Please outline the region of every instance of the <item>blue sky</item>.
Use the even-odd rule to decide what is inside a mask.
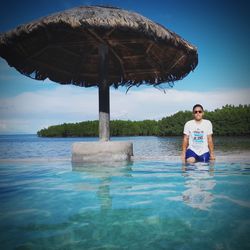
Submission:
[[[130,89],[131,94],[125,95],[125,89],[120,89],[112,92],[111,103],[111,118],[130,119],[157,119],[181,110],[191,109],[193,103],[200,101],[210,110],[226,104],[249,104],[250,84],[250,49],[249,6],[248,1],[237,1],[215,0],[207,1],[182,0],[126,1],[119,0],[95,1],[47,1],[16,1],[10,0],[2,2],[0,12],[0,32],[4,32],[19,25],[53,13],[77,6],[84,5],[106,4],[116,6],[139,13],[175,32],[190,42],[198,48],[199,62],[197,68],[184,79],[175,83],[174,89],[165,95],[161,91],[156,92],[162,102],[154,102],[153,106],[148,107],[151,111],[139,109],[135,112],[135,108],[122,109],[120,101],[116,98],[121,94],[125,100],[123,105],[128,107],[128,102],[136,102],[133,98],[138,98],[137,92],[141,92],[141,99],[145,101],[149,98],[156,98],[148,95],[151,90],[153,96],[155,89],[142,87]],[[97,101],[93,99],[93,104],[90,113],[83,111],[78,113],[68,107],[68,112],[57,114],[56,110],[60,109],[60,98],[55,98],[59,93],[68,99],[81,92],[83,96],[92,96],[96,98],[97,88],[86,89],[70,86],[62,86],[51,82],[47,80],[43,82],[32,80],[18,73],[14,68],[10,68],[4,60],[0,58],[0,133],[32,133],[46,126],[63,122],[72,122],[98,118]],[[39,110],[28,110],[30,102],[23,97],[28,96],[35,102],[34,96],[45,104],[50,103],[48,109],[43,115],[40,104],[33,105]],[[47,101],[51,94],[59,103],[54,104]],[[171,97],[176,99],[178,95],[179,102],[171,106]],[[115,113],[116,107],[120,107],[123,111]],[[84,102],[79,104],[85,106]]]

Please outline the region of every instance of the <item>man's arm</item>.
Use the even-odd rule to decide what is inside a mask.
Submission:
[[[184,163],[186,159],[185,159],[187,147],[188,147],[189,137],[188,135],[184,134],[183,139],[182,147],[182,151],[181,158]]]
[[[211,134],[207,136],[208,142],[208,146],[210,154],[210,160],[215,160],[214,149],[214,145],[213,141],[212,134]]]

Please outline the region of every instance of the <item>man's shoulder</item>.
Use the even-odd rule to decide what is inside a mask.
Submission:
[[[212,124],[210,120],[204,119],[203,118],[203,122],[207,124]]]
[[[192,121],[194,120],[190,120],[186,122],[184,126],[184,132],[183,133],[187,135],[189,135],[189,131],[192,127]]]
[[[212,129],[213,126],[210,120],[203,119],[203,126],[204,126],[209,129]]]
[[[185,125],[190,125],[194,123],[196,121],[192,120],[190,120],[186,122]]]

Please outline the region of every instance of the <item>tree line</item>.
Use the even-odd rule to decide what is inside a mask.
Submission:
[[[127,120],[110,120],[110,135],[113,136],[178,136],[183,134],[183,128],[185,123],[189,120],[193,119],[191,111],[179,111],[173,115],[165,117],[158,121],[154,120],[133,121]],[[205,111],[204,119],[207,119],[211,121],[213,125],[213,131],[215,135],[223,136],[234,135],[250,135],[250,105],[241,105],[237,106],[227,105],[220,109],[216,109],[213,111]],[[99,134],[99,121],[95,120],[96,121],[87,121],[76,123],[65,123],[60,125],[56,125],[45,128],[37,132],[37,135],[43,137],[97,137]]]

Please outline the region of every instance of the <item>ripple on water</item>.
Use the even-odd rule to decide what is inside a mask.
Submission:
[[[0,240],[2,248],[11,249],[16,247],[56,249],[93,249],[97,248],[118,249],[161,249],[168,245],[172,249],[215,249],[219,247],[226,249],[248,249],[249,244],[250,198],[250,165],[239,163],[216,163],[211,166],[199,166],[185,167],[178,163],[159,161],[136,161],[127,166],[75,166],[68,162],[13,163],[9,164],[0,163],[0,225],[1,233]]]

